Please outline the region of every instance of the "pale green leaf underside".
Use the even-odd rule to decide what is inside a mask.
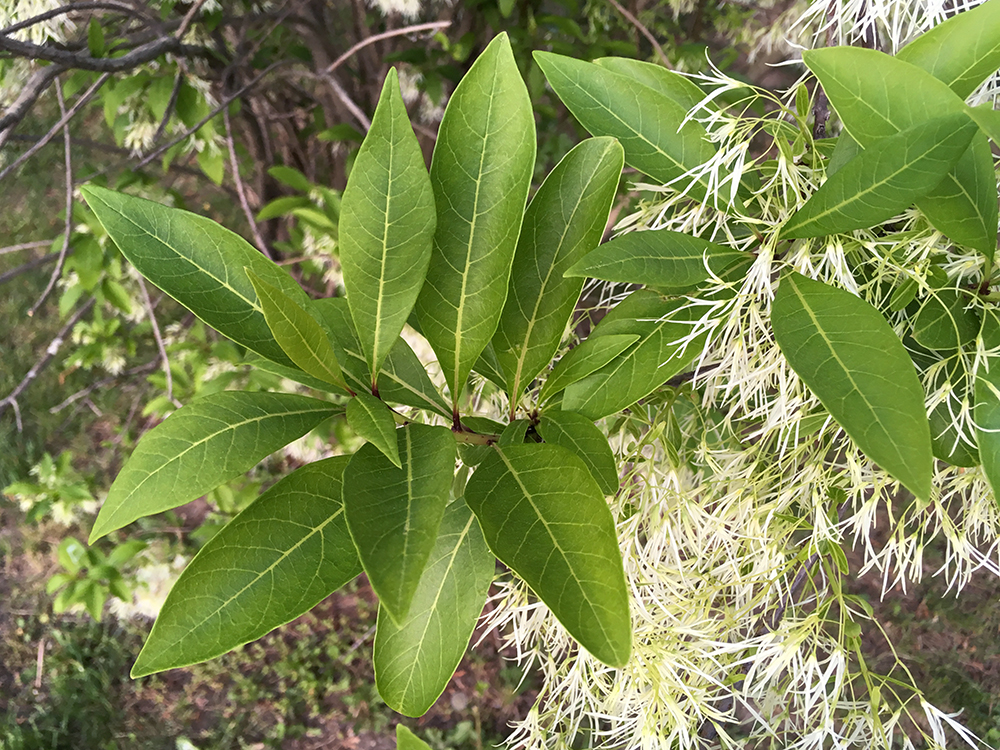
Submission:
[[[132,670],[133,678],[207,660],[255,639],[308,611],[324,598],[362,571],[342,513],[341,478],[349,457],[334,457],[307,465],[281,480],[244,510],[204,546],[175,583]]]
[[[342,199],[339,227],[340,257],[348,301],[370,370],[375,377],[403,328],[420,291],[428,266],[436,221],[434,194],[419,145],[411,127],[401,95],[395,69],[390,68],[369,130],[354,162]]]
[[[542,386],[539,401],[544,402],[552,396],[573,383],[577,382],[604,366],[641,337],[636,334],[590,336],[564,355],[557,363]]]
[[[432,750],[429,745],[419,738],[408,728],[402,724],[397,724],[396,728],[397,750]]]
[[[344,474],[344,503],[347,522],[366,573],[383,606],[398,623],[407,616],[420,578],[435,543],[453,479],[456,449],[455,441],[448,428],[412,423],[396,431],[398,450],[403,468],[396,468],[385,455],[370,443],[363,446],[353,457]]]
[[[248,352],[244,358],[243,364],[284,379],[288,379],[323,392],[335,392],[339,394],[343,394],[343,388],[321,380],[305,373],[296,367],[282,365],[253,353]]]
[[[452,94],[441,122],[430,171],[437,209],[437,226],[428,274],[415,307],[421,330],[437,355],[455,407],[473,366],[495,332],[507,294],[509,276],[535,160],[535,127],[530,100],[505,34],[500,34],[487,47]]]
[[[133,453],[113,483],[92,529],[90,542],[141,517],[164,511],[189,502],[247,471],[268,455],[305,434],[338,410],[333,404],[294,394],[227,391],[196,399],[173,414],[142,437]]]
[[[709,272],[721,274],[742,260],[748,258],[748,254],[687,234],[665,230],[629,232],[598,247],[567,271],[567,276],[580,276],[615,282],[636,283],[653,287],[666,293],[683,294],[690,292],[709,277]]]
[[[976,372],[974,413],[979,451],[983,471],[998,503],[1000,503],[1000,357],[989,356],[979,365]],[[1000,347],[1000,321],[991,310],[984,315],[982,330],[984,348],[993,349]]]
[[[576,640],[596,658],[613,667],[623,667],[628,660],[631,646],[629,599],[613,520],[600,489],[582,460],[568,450],[555,444],[499,446],[481,463],[467,484],[466,499],[479,521],[487,542],[495,555],[525,580]]]
[[[395,420],[389,408],[379,399],[363,391],[358,391],[354,398],[348,403],[346,414],[349,425],[358,436],[373,444],[398,468],[402,468],[398,451]]]
[[[124,255],[146,278],[225,336],[276,362],[288,365],[293,363],[274,340],[244,268],[248,268],[302,305],[306,304],[308,297],[290,276],[237,235],[205,217],[87,184],[81,190],[89,205]]]
[[[600,242],[617,188],[623,165],[622,147],[612,138],[594,138],[580,143],[565,156],[542,183],[525,212],[512,268],[507,298],[492,344],[502,370],[507,376],[507,390],[515,403],[525,388],[551,360],[557,350],[583,286],[583,279],[564,279],[564,272]]]
[[[545,442],[562,446],[581,458],[605,495],[613,495],[619,490],[619,479],[617,465],[607,437],[591,420],[581,414],[565,411],[547,411],[543,415],[537,429]]]
[[[875,308],[848,292],[792,273],[783,277],[773,302],[772,323],[777,343],[789,364],[864,453],[921,499],[929,499],[932,468],[930,432],[924,404],[924,394],[911,359],[896,334]]]
[[[408,716],[420,716],[428,710],[442,693],[464,653],[484,603],[494,573],[495,561],[487,546],[477,521],[462,498],[449,504],[442,520],[436,543],[417,588],[409,614],[400,626],[380,611],[376,631],[373,660],[376,683],[380,696],[393,710]]]
[[[248,269],[247,274],[252,284],[268,325],[275,339],[288,356],[300,369],[316,378],[338,386],[344,390],[348,390],[332,347],[325,332],[316,320],[293,299],[276,287],[268,283]]]
[[[969,145],[978,128],[967,115],[960,113],[929,120],[912,126],[895,135],[880,139],[842,167],[790,218],[781,231],[782,238],[815,237],[867,228],[890,219],[936,187],[953,168]]]

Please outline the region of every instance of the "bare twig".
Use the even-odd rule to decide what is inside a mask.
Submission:
[[[36,669],[36,675],[34,683],[34,686],[36,690],[40,689],[42,684],[43,665],[46,642],[44,636],[39,642],[37,650]]]
[[[196,0],[182,20],[180,25],[175,33],[175,38],[179,41],[183,38],[194,19],[197,14],[206,1],[207,0]]]
[[[27,272],[56,261],[59,257],[59,253],[51,253],[23,264],[0,275],[0,285]]]
[[[606,0],[611,5],[624,17],[649,41],[661,60],[665,67],[669,69],[674,69],[661,46],[646,26],[641,23],[632,13],[615,0]]]
[[[179,65],[172,91],[163,115],[151,143],[156,143],[164,134],[176,104],[183,80],[182,70]]]
[[[363,127],[365,131],[369,130],[371,126],[371,121],[354,101],[350,97],[331,74],[324,71],[319,76],[327,82],[337,96],[348,110]]]
[[[142,64],[149,62],[166,53],[185,56],[205,55],[209,52],[203,47],[184,45],[175,37],[162,37],[138,47],[119,57],[94,57],[89,54],[78,53],[52,46],[36,44],[13,39],[0,33],[0,49],[30,60],[43,60],[71,68],[106,73],[115,73],[130,70]]]
[[[358,51],[371,44],[382,40],[398,36],[426,31],[436,31],[451,26],[451,21],[438,21],[409,26],[384,32],[370,36],[355,44],[328,66],[324,72],[331,74]]]
[[[74,184],[73,177],[71,151],[71,140],[68,119],[63,127],[64,149],[65,184],[65,226],[62,245],[59,254],[56,265],[43,292],[32,308],[28,312],[29,317],[34,315],[51,293],[62,273],[69,247],[72,233]],[[65,118],[66,108],[61,84],[56,82],[56,92],[61,115]]]
[[[50,246],[53,242],[50,240],[39,240],[41,241],[36,241],[17,244],[0,248],[0,255],[2,255],[29,249],[33,249]]]
[[[89,301],[77,309],[55,336],[46,348],[42,357],[37,360],[17,386],[4,398],[0,402],[0,417],[5,412],[7,408],[13,406],[15,415],[19,415],[17,400],[24,391],[53,360],[61,348],[66,336],[70,334],[76,324],[95,304],[96,298],[92,297]],[[18,416],[18,432],[23,430]]]
[[[24,117],[41,95],[61,73],[68,69],[64,66],[54,65],[37,70],[32,74],[22,89],[17,98],[0,118],[0,149],[4,144],[10,132]]]
[[[247,199],[244,185],[240,174],[238,160],[236,154],[228,108],[223,110],[226,139],[234,180],[242,209],[248,222],[255,241],[259,250],[267,257],[273,259],[266,242],[262,236]]]
[[[123,2],[115,2],[106,1],[102,2],[76,2],[49,10],[0,30],[0,35],[8,35],[61,15],[89,10],[110,10],[134,16],[140,16],[136,8]]]
[[[42,138],[11,164],[0,172],[0,181],[13,172],[57,135],[63,128],[93,96],[110,77],[108,72],[99,77],[60,119]]]
[[[95,391],[117,381],[152,372],[160,366],[160,357],[144,364],[124,371],[115,375],[108,376],[94,382],[73,394],[59,404],[49,408],[49,412],[53,414],[58,413],[78,400],[89,397]]]
[[[182,405],[173,397],[173,383],[169,360],[165,345],[150,297],[144,280],[140,275],[138,282],[144,304],[153,332],[164,371],[168,400],[178,408]]]

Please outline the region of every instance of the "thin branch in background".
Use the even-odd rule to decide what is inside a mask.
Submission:
[[[232,133],[231,121],[227,107],[223,112],[225,131],[225,136],[231,164],[233,176],[242,209],[248,222],[255,241],[260,252],[270,259],[274,259],[261,233],[248,202],[244,185],[240,174],[238,160],[236,154],[234,141]]]
[[[141,15],[135,7],[123,2],[115,2],[105,1],[103,2],[77,2],[52,9],[0,30],[0,35],[8,35],[53,18],[70,13],[91,10],[110,10],[138,17]]]
[[[93,392],[118,381],[125,380],[130,380],[136,376],[150,373],[160,367],[160,357],[141,365],[103,378],[92,383],[68,397],[60,403],[48,409],[49,413],[56,414],[79,400],[89,397]]]
[[[62,273],[69,248],[72,233],[74,184],[71,151],[72,144],[67,120],[63,128],[64,149],[65,185],[65,226],[62,245],[57,261],[46,287],[34,305],[28,312],[29,317],[33,316],[49,296]],[[56,81],[56,91],[60,112],[64,119],[67,114],[61,83]]]
[[[96,57],[51,46],[24,42],[0,34],[0,50],[9,52],[15,56],[35,61],[42,60],[66,66],[70,68],[106,73],[114,73],[128,71],[138,66],[151,61],[164,54],[171,53],[184,56],[205,55],[209,51],[202,47],[185,45],[173,37],[162,37],[146,44],[141,45],[118,57]]]
[[[87,91],[76,100],[73,105],[43,137],[10,165],[0,172],[0,182],[19,167],[39,150],[48,144],[93,96],[110,77],[110,72],[101,75]]]
[[[0,274],[0,285],[27,272],[56,261],[60,254],[55,252],[32,260],[6,272]]]
[[[350,97],[331,74],[324,71],[319,76],[327,82],[337,96],[348,110],[363,127],[366,132],[371,128],[371,121],[354,101]]]
[[[673,68],[660,44],[646,26],[641,23],[632,13],[615,0],[607,0],[607,2],[619,12],[624,17],[649,41],[665,67],[672,70]]]
[[[198,12],[207,0],[196,0],[182,20],[180,25],[175,33],[175,38],[179,41],[183,38]]]
[[[91,297],[89,301],[77,309],[55,336],[46,348],[42,357],[37,360],[17,386],[5,397],[0,402],[0,416],[2,416],[9,406],[14,408],[19,433],[23,431],[17,400],[20,396],[49,364],[56,356],[65,340],[66,336],[70,334],[78,321],[94,306],[97,298]]]
[[[44,637],[40,639],[37,650],[36,671],[36,675],[34,683],[35,690],[39,690],[42,686],[43,668],[43,663],[46,644],[46,640]]]
[[[373,43],[386,39],[408,34],[426,31],[437,31],[451,26],[451,21],[438,21],[409,26],[384,32],[370,36],[355,44],[339,57],[325,69],[325,73],[331,74],[358,51]]]
[[[63,66],[55,65],[45,67],[33,73],[23,87],[17,98],[0,118],[0,148],[3,147],[10,134],[16,126],[25,116],[38,99],[48,88],[56,78],[68,68]]]
[[[38,241],[27,242],[4,247],[0,247],[0,255],[2,255],[17,252],[29,249],[33,249],[50,246],[53,242],[50,240],[42,240]]]
[[[147,287],[143,278],[139,276],[138,281],[144,304],[153,332],[164,371],[168,399],[175,407],[180,408],[181,404],[174,397],[172,375],[168,355],[155,312]]]
[[[183,81],[183,73],[181,65],[179,64],[173,87],[164,114],[152,139],[152,143],[156,143],[164,134],[175,107]]]

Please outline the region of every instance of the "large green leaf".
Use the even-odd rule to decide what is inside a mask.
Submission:
[[[464,653],[484,603],[495,570],[495,561],[486,544],[478,523],[463,499],[459,498],[449,505],[442,520],[437,540],[414,596],[409,615],[398,625],[380,610],[377,626],[373,659],[376,683],[380,696],[394,710],[408,716],[423,715],[442,693]]]
[[[387,401],[429,410],[450,417],[452,412],[430,379],[425,368],[407,343],[400,337],[393,346],[383,365],[379,380],[379,396]],[[371,382],[370,372],[346,302],[343,298],[328,298],[314,301],[310,307],[332,338],[332,343],[346,379],[355,390],[368,390]]]
[[[495,332],[506,297],[509,277],[533,170],[535,155],[535,129],[530,99],[517,68],[506,34],[499,34],[482,53],[451,96],[439,129],[430,172],[437,208],[437,227],[427,279],[415,305],[422,332],[436,353],[449,388],[455,412],[469,372]]]
[[[882,138],[852,159],[827,180],[811,198],[787,221],[781,232],[781,238],[814,237],[867,228],[888,220],[934,189],[954,167],[965,152],[978,129],[977,125],[962,112],[918,123],[895,135]]]
[[[534,57],[553,90],[582,125],[595,136],[615,136],[625,149],[625,162],[658,181],[668,183],[712,158],[718,150],[710,141],[704,128],[694,120],[687,120],[687,107],[630,77],[615,72],[605,67],[548,52],[535,52]],[[691,195],[699,200],[705,197],[708,185],[704,176],[689,188]],[[687,183],[678,186],[686,190]]]
[[[142,437],[132,455],[113,483],[93,527],[90,542],[141,517],[164,511],[189,502],[247,471],[268,455],[303,435],[340,409],[332,404],[296,394],[227,391],[204,396],[181,408]]]
[[[386,77],[371,126],[358,153],[343,194],[339,226],[340,258],[349,305],[374,382],[382,364],[403,328],[420,291],[427,271],[436,221],[434,196],[420,147],[411,127],[401,95],[395,68]]]
[[[687,111],[691,111],[705,99],[707,95],[690,78],[670,70],[658,64],[629,58],[617,57],[605,57],[593,60],[594,64],[618,74],[628,77],[652,89],[674,101]]]
[[[983,317],[982,328],[983,346],[993,354],[983,358],[975,373],[975,397],[974,414],[979,452],[984,474],[993,491],[995,500],[1000,504],[1000,353],[1000,321],[992,310],[987,310]]]
[[[613,495],[619,490],[619,479],[617,465],[606,435],[589,418],[574,412],[556,410],[544,412],[537,429],[545,442],[563,446],[581,458],[605,495]]]
[[[690,364],[703,350],[707,339],[704,334],[684,344],[678,343],[691,335],[692,322],[703,314],[685,300],[664,301],[659,295],[647,290],[639,290],[628,297],[608,314],[590,336],[631,334],[639,336],[639,340],[598,370],[566,388],[562,405],[563,409],[580,413],[594,420],[610,415],[630,406],[653,391]]]
[[[544,402],[552,395],[598,370],[617,356],[640,338],[639,334],[608,334],[588,337],[558,361],[543,385],[538,402]]]
[[[521,576],[577,641],[596,658],[613,667],[623,667],[628,660],[631,646],[629,599],[613,520],[601,490],[580,458],[561,446],[546,444],[494,447],[495,453],[482,462],[466,485],[466,500],[478,518],[488,545],[497,557]]]
[[[366,573],[383,606],[397,622],[403,622],[408,613],[422,573],[435,543],[453,479],[456,453],[455,440],[447,428],[412,423],[396,431],[402,468],[398,468],[372,444],[366,444],[354,455],[344,474],[344,503],[347,522]]]
[[[636,283],[653,287],[665,293],[684,294],[692,291],[709,277],[709,271],[720,275],[741,261],[752,257],[747,254],[688,234],[666,230],[629,232],[596,248],[566,272],[568,276],[581,276],[616,282]]]
[[[345,382],[332,347],[325,332],[315,319],[293,299],[276,287],[263,280],[251,271],[246,270],[249,277],[274,338],[293,362],[306,373],[327,382],[338,386],[346,391],[350,390]]]
[[[918,66],[945,83],[961,98],[965,99],[989,76],[1000,68],[1000,3],[985,2],[975,8],[957,14],[920,36],[902,48],[897,54],[897,58]]]
[[[398,468],[402,468],[398,452],[395,421],[391,411],[381,400],[363,391],[359,391],[348,403],[346,414],[348,423],[357,435],[373,444]]]
[[[306,612],[331,593],[361,572],[361,565],[345,523],[341,495],[342,475],[350,457],[341,456],[311,463],[281,480],[244,510],[204,546],[175,583],[132,670],[133,678],[210,659],[256,638]]]
[[[304,306],[308,298],[296,282],[282,269],[270,261],[239,236],[205,217],[87,184],[80,188],[90,207],[126,258],[149,280],[221,333],[269,359],[289,366],[293,363],[273,338],[250,281],[243,270],[247,268]]]
[[[928,420],[924,405],[924,394],[911,359],[897,336],[876,308],[850,293],[793,273],[783,276],[772,307],[772,323],[777,343],[790,365],[862,451],[919,498],[929,500],[933,461]]]
[[[870,148],[881,138],[893,135],[932,117],[963,112],[972,116],[972,111],[948,86],[917,66],[875,51],[856,47],[836,47],[805,52],[802,58],[819,79],[827,95],[850,134],[864,148]],[[996,250],[998,214],[997,189],[991,153],[985,134],[977,133],[973,138],[972,145],[955,167],[934,190],[917,201],[917,205],[935,227],[954,241],[979,250],[991,261]]]
[[[953,289],[942,289],[934,291],[922,305],[913,320],[912,334],[917,343],[930,350],[955,350],[974,340],[980,331],[980,322],[974,311],[966,309],[970,297]]]
[[[496,356],[507,377],[507,387],[512,404],[516,404],[523,390],[550,361],[557,350],[583,286],[583,279],[564,279],[564,272],[600,242],[617,188],[623,165],[622,147],[613,138],[595,138],[580,143],[564,157],[543,182],[525,212],[512,269],[506,303],[492,342]]]

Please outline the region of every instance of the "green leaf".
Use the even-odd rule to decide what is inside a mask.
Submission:
[[[604,366],[565,389],[562,406],[564,410],[577,412],[595,420],[623,410],[649,394],[686,368],[703,350],[708,336],[702,334],[684,344],[684,340],[691,336],[692,322],[701,317],[702,312],[684,300],[665,301],[652,291],[640,290],[632,294],[609,313],[592,333],[591,337],[609,335],[637,335],[640,339]]]
[[[571,451],[581,458],[605,495],[612,495],[618,492],[619,486],[618,468],[607,437],[592,421],[583,415],[567,411],[547,411],[542,417],[537,430],[546,443],[559,445]]]
[[[974,340],[980,331],[980,322],[974,311],[965,308],[970,297],[953,289],[940,289],[933,292],[923,304],[913,321],[912,335],[915,341],[927,349],[936,350],[955,350]]]
[[[924,394],[911,359],[896,334],[874,307],[850,293],[793,273],[783,276],[772,307],[772,324],[777,343],[789,364],[863,452],[923,501],[929,499],[933,464],[928,420],[924,406]]]
[[[628,660],[631,646],[631,632],[628,595],[614,523],[601,491],[582,460],[562,446],[548,444],[495,447],[495,453],[482,462],[468,482],[465,499],[478,518],[488,545],[497,557],[521,576],[576,640],[596,658],[613,667],[623,667]]]
[[[492,342],[490,342],[477,360],[473,367],[474,371],[501,389],[506,389],[506,379],[498,359]]]
[[[670,294],[687,294],[709,278],[709,269],[718,276],[742,261],[751,257],[747,254],[688,234],[664,230],[630,232],[599,246],[567,271],[567,275],[593,278],[608,281],[644,284]]]
[[[985,2],[974,8],[957,14],[923,34],[902,48],[897,54],[897,58],[918,66],[946,84],[962,99],[966,99],[988,77],[1000,68],[1000,4]]]
[[[976,427],[976,434],[983,471],[990,486],[993,491],[995,500],[1000,504],[1000,357],[996,353],[1000,348],[1000,321],[992,310],[987,310],[983,318],[982,331],[983,345],[986,350],[995,353],[984,358],[977,367],[975,375],[975,396],[974,415]]]
[[[80,189],[98,219],[124,255],[145,277],[221,333],[263,356],[285,365],[293,364],[272,336],[250,281],[242,269],[247,268],[303,306],[309,299],[299,285],[282,269],[267,259],[240,237],[207,218],[145,200],[86,184]]]
[[[142,437],[132,455],[113,483],[93,527],[89,543],[139,518],[173,508],[191,501],[229,480],[244,473],[269,454],[300,437],[337,411],[335,405],[299,395],[261,392],[232,392],[226,391],[202,397],[181,408]]]
[[[88,565],[87,551],[81,542],[74,537],[66,537],[59,545],[57,549],[57,559],[60,565],[67,571],[74,576],[79,574],[84,567]]]
[[[92,17],[88,25],[87,38],[88,49],[92,57],[98,58],[103,56],[105,49],[105,36],[100,21],[96,18]]]
[[[596,371],[641,338],[638,334],[592,335],[566,354],[558,361],[542,386],[539,402],[543,403],[556,393]]]
[[[507,292],[507,286],[535,158],[535,129],[530,99],[517,68],[506,34],[501,34],[490,43],[452,94],[441,122],[430,171],[437,207],[437,226],[427,278],[415,305],[422,332],[436,353],[451,393],[453,410],[457,413],[457,404],[470,371],[496,330]]]
[[[917,123],[895,135],[881,138],[846,164],[827,180],[807,202],[786,222],[781,232],[781,239],[815,237],[867,228],[890,219],[939,185],[967,150],[977,130],[976,124],[965,114],[959,113]]]
[[[690,78],[670,70],[658,64],[629,58],[617,57],[604,57],[593,60],[594,64],[613,72],[627,77],[654,90],[675,102],[689,112],[705,100],[707,95]]]
[[[853,47],[837,47],[804,52],[803,58],[807,65],[818,77],[827,95],[850,134],[863,148],[869,148],[881,138],[893,135],[928,119],[930,113],[939,116],[963,112],[971,115],[971,110],[948,86],[917,66],[873,50]],[[996,250],[998,215],[997,186],[989,144],[984,134],[978,132],[973,138],[972,145],[938,187],[917,201],[917,205],[935,227],[956,242],[979,250],[991,261]]]
[[[433,411],[450,418],[452,412],[428,376],[425,368],[408,344],[400,337],[391,349],[380,374],[379,396],[384,400]],[[346,302],[343,298],[330,298],[313,301],[311,308],[331,336],[334,349],[346,379],[357,391],[369,389],[371,381],[370,372]]]
[[[197,153],[196,161],[204,174],[216,185],[221,185],[224,178],[225,170],[225,163],[224,156],[222,151],[214,148],[205,148]]]
[[[552,53],[538,51],[533,55],[553,90],[582,125],[595,136],[615,136],[624,147],[626,163],[656,180],[667,183],[679,178],[689,170],[706,162],[715,155],[717,149],[710,141],[704,128],[694,120],[687,120],[687,107],[637,81],[601,66]],[[707,177],[690,186],[690,193],[695,199],[704,200],[708,187]],[[677,189],[688,189],[687,182],[680,182]]]
[[[301,208],[313,205],[309,198],[305,196],[282,196],[267,203],[257,214],[256,219],[259,222],[287,215],[297,208]]]
[[[502,446],[524,444],[530,423],[528,419],[518,419],[510,422],[503,430],[499,437],[498,444]]]
[[[913,301],[920,286],[914,278],[906,278],[893,292],[889,302],[889,309],[895,313],[907,307]]]
[[[130,674],[135,677],[205,661],[255,639],[307,611],[362,571],[357,554],[346,526],[341,496],[342,476],[350,457],[338,456],[303,466],[270,488],[231,521],[202,548],[174,585]]]
[[[398,451],[395,421],[389,408],[379,399],[362,391],[358,391],[354,398],[348,403],[346,415],[350,426],[358,436],[373,444],[398,468],[402,468]]]
[[[342,199],[339,229],[340,246],[339,251],[348,302],[374,382],[381,366],[404,326],[423,284],[430,258],[436,220],[434,195],[421,150],[410,124],[400,90],[395,68],[386,77],[371,126],[354,162]]]
[[[348,526],[357,547],[362,564],[381,603],[397,623],[402,623],[407,616],[422,573],[433,548],[448,498],[453,477],[456,451],[455,441],[448,428],[412,423],[396,431],[402,468],[397,468],[372,444],[366,444],[354,455],[344,474],[344,503]]]
[[[248,269],[246,272],[252,284],[268,325],[275,339],[292,361],[305,372],[319,379],[338,386],[346,391],[350,390],[345,382],[332,347],[325,332],[317,321],[293,299],[276,287],[266,282]]]
[[[291,167],[280,165],[270,167],[267,171],[269,175],[284,184],[299,192],[308,194],[313,190],[313,184],[301,172]]]
[[[595,138],[580,143],[564,157],[543,182],[526,210],[514,259],[507,298],[492,345],[503,372],[507,373],[507,387],[512,403],[516,403],[524,389],[549,363],[557,350],[583,286],[583,279],[564,279],[564,272],[600,242],[617,188],[623,165],[623,153],[620,145],[612,138]]]
[[[495,568],[495,561],[486,544],[478,523],[464,501],[460,498],[447,506],[436,542],[414,596],[409,615],[398,625],[380,610],[376,631],[373,659],[376,683],[380,696],[393,710],[408,716],[419,716],[425,713],[442,693],[464,653],[486,598]]]
[[[403,724],[397,724],[396,728],[397,750],[432,750],[430,746],[418,737]]]
[[[848,131],[843,130],[838,137],[833,151],[829,158],[826,168],[826,175],[829,179],[844,166],[862,152],[862,148],[853,138]]]
[[[285,378],[324,392],[335,392],[339,394],[343,394],[343,388],[313,377],[295,367],[281,365],[252,353],[244,357],[243,363],[254,368],[281,378]]]

